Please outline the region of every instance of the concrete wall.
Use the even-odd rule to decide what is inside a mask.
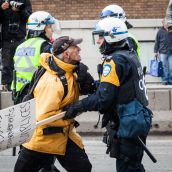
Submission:
[[[149,104],[149,108],[154,111],[172,111],[172,86],[157,86],[147,85],[148,90]],[[12,96],[11,92],[0,92],[0,109],[3,109],[13,105]]]
[[[61,24],[62,31],[61,35],[68,35],[75,38],[83,38],[84,41],[81,45],[81,54],[83,62],[84,62],[89,66],[90,70],[94,75],[96,78],[97,76],[97,64],[101,62],[101,56],[102,56],[99,52],[98,46],[97,45],[93,45],[92,38],[92,31],[97,21],[95,20],[73,20],[69,21],[62,21]],[[162,19],[132,19],[134,20],[129,20],[130,23],[134,25],[134,28],[130,30],[131,33],[135,35],[138,40],[139,40],[141,48],[141,62],[143,66],[149,66],[149,63],[150,59],[154,57],[153,49],[155,37],[159,26],[160,28]]]

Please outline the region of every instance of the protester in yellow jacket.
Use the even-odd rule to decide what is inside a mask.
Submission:
[[[78,100],[79,96],[80,89],[80,85],[77,81],[75,71],[77,65],[81,59],[79,54],[80,48],[76,45],[82,42],[82,39],[73,39],[66,36],[58,38],[54,43],[53,46],[53,54],[45,53],[41,55],[40,62],[41,66],[47,70],[42,76],[38,82],[34,90],[34,96],[36,99],[36,118],[38,122],[44,119],[62,112],[64,107],[69,104]],[[60,163],[67,171],[74,172],[90,172],[92,167],[86,154],[84,148],[81,137],[76,133],[75,126],[76,123],[75,120],[65,120],[61,119],[49,123],[45,125],[36,128],[34,134],[29,142],[24,144],[17,161],[15,167],[14,172],[32,171],[33,172],[39,171],[39,170],[43,163],[49,163],[48,159],[54,155]],[[65,90],[63,83],[66,78],[67,86],[67,93],[64,98]],[[64,73],[63,80],[58,75],[57,69]],[[93,77],[91,82],[94,82]],[[89,74],[87,72],[87,77]]]

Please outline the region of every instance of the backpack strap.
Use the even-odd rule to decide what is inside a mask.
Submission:
[[[39,66],[37,70],[35,72],[30,83],[29,90],[29,94],[32,94],[38,82],[43,74],[45,73],[46,69],[41,66]]]
[[[60,79],[63,85],[64,89],[64,94],[62,100],[65,98],[68,92],[68,85],[65,75],[66,72],[57,65],[56,64],[52,55],[48,60],[48,62],[50,69],[56,72]]]

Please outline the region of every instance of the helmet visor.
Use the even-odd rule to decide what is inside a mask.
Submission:
[[[52,25],[53,33],[56,35],[61,33],[61,29],[60,22],[56,19],[55,19],[53,24]]]
[[[95,44],[98,40],[99,38],[104,36],[105,34],[106,33],[102,30],[96,31],[96,30],[92,32],[92,38],[94,46]]]
[[[118,13],[115,13],[109,10],[105,11],[100,14],[100,18],[110,17],[114,17],[118,18]]]

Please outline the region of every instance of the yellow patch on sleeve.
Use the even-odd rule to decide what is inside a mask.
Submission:
[[[103,70],[101,78],[101,82],[107,82],[112,84],[116,86],[120,86],[120,84],[118,76],[116,72],[116,65],[113,61],[112,59],[110,62],[105,62],[103,66]]]

